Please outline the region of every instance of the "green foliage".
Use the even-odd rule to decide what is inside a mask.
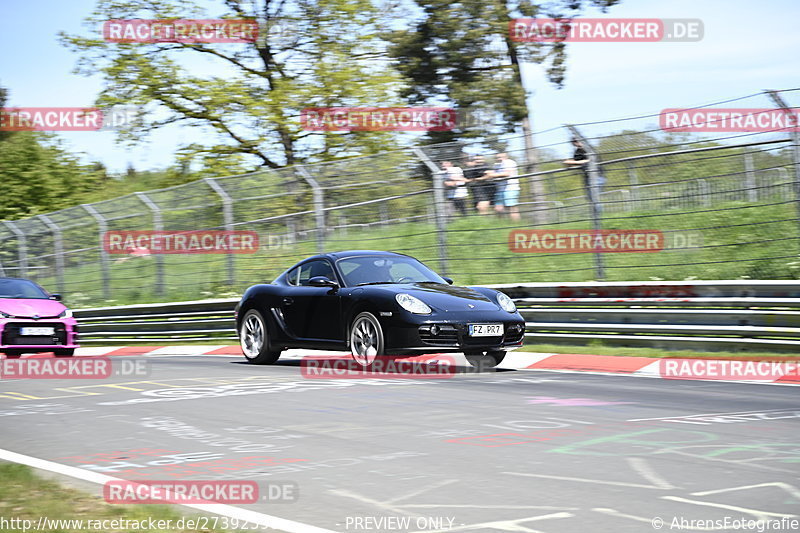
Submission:
[[[0,141],[0,219],[13,219],[35,214],[40,214],[70,206],[83,201],[84,195],[101,187],[106,175],[96,166],[81,164],[77,156],[69,152],[61,146],[53,135],[37,132],[8,132],[12,133]]]
[[[482,115],[496,118],[496,127],[488,132],[486,123],[472,130],[464,126],[457,131],[428,133],[432,142],[448,142],[458,138],[510,132],[527,116],[525,93],[520,72],[520,63],[543,64],[550,81],[560,87],[564,84],[566,53],[565,43],[523,43],[512,41],[509,34],[509,22],[512,18],[540,16],[555,18],[574,18],[589,4],[605,9],[615,4],[619,0],[563,0],[535,3],[525,0],[508,2],[499,0],[466,0],[455,3],[449,0],[416,0],[422,14],[410,28],[394,30],[386,36],[392,44],[389,51],[398,64],[398,68],[411,84],[400,93],[413,104],[447,103],[470,112],[482,111]]]
[[[181,161],[203,165],[207,174],[230,174],[262,167],[277,168],[302,162],[326,160],[340,156],[373,153],[385,147],[391,133],[313,133],[303,130],[299,118],[303,108],[322,106],[383,106],[400,104],[396,89],[402,80],[381,52],[382,42],[377,35],[382,13],[368,0],[318,0],[314,2],[216,2],[211,12],[204,8],[207,2],[184,0],[99,0],[96,11],[87,21],[93,28],[110,19],[209,18],[255,19],[260,23],[260,38],[253,44],[108,44],[98,36],[62,35],[62,41],[81,55],[78,72],[87,75],[101,74],[107,84],[96,101],[99,107],[134,103],[146,111],[139,121],[121,134],[121,139],[137,142],[164,125],[176,123],[210,132],[205,143],[184,144],[180,152]],[[208,75],[210,63],[217,74],[222,69],[226,74]]]

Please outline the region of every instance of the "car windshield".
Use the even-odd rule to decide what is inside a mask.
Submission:
[[[426,282],[441,283],[446,283],[443,278],[415,259],[403,256],[359,256],[339,260],[338,265],[347,286],[369,284],[410,283]]]
[[[0,298],[35,299],[48,299],[49,297],[43,290],[34,283],[26,280],[10,279],[0,279]]]

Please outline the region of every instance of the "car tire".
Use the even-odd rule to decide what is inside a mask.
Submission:
[[[270,347],[267,324],[262,314],[257,309],[251,309],[247,311],[242,319],[239,331],[240,346],[245,357],[249,363],[258,365],[271,364],[275,363],[279,358],[281,354],[281,350],[271,350]]]
[[[69,357],[74,355],[75,349],[73,348],[71,349],[57,349],[53,351],[54,355],[58,357]]]
[[[362,312],[355,317],[350,327],[349,342],[351,354],[356,363],[364,367],[370,366],[377,356],[384,355],[385,340],[382,328],[376,317],[371,312]]]
[[[494,351],[478,352],[466,352],[464,354],[470,365],[480,371],[493,368],[500,364],[504,358],[507,352],[498,350],[492,350]]]
[[[23,352],[18,350],[7,350],[3,352],[6,356],[8,358],[20,358]]]

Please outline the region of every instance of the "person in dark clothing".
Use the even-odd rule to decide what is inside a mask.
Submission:
[[[483,215],[488,214],[496,193],[496,184],[492,182],[486,174],[491,168],[487,165],[483,156],[478,155],[472,157],[467,163],[464,172],[464,176],[467,180],[475,203],[475,207],[479,213]]]
[[[563,160],[564,165],[570,168],[580,168],[584,177],[584,185],[588,191],[590,184],[589,163],[589,159],[585,148],[580,140],[575,138],[571,141],[575,149],[572,159]]]
[[[589,163],[590,161],[583,143],[578,139],[572,139],[572,143],[575,149],[572,159],[568,159],[563,162],[567,167],[574,168],[580,168],[584,178],[584,185],[588,193],[593,184],[596,188],[596,193],[601,193],[606,181],[606,179],[599,164],[599,158],[596,157],[596,183],[592,184],[591,175],[589,171]]]

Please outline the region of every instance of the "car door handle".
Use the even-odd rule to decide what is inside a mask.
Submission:
[[[283,300],[282,300],[285,305],[289,305],[293,304],[294,301],[293,298],[289,297],[284,297]]]

